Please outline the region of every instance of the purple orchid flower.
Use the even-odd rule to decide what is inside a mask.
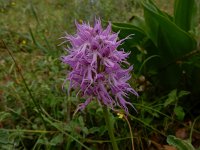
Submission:
[[[68,72],[67,78],[70,82],[69,90],[73,89],[78,90],[78,95],[80,95],[87,100],[78,106],[76,111],[83,110],[92,100],[97,99],[99,103],[107,106],[112,109],[117,106],[121,107],[128,114],[128,110],[127,105],[134,106],[129,102],[124,99],[128,98],[128,94],[131,93],[138,96],[137,92],[133,89],[127,81],[131,78],[130,71],[134,68],[131,66],[127,69],[122,68],[120,65],[123,63],[129,64],[126,60],[129,54],[124,52],[123,50],[117,50],[117,48],[126,38],[122,40],[118,40],[118,33],[113,33],[111,30],[111,22],[104,31],[101,25],[101,19],[95,21],[94,27],[91,27],[89,24],[85,23],[80,24],[76,23],[77,31],[76,35],[67,35],[63,38],[71,44],[71,47],[67,49],[68,55],[62,57],[62,62],[69,65],[72,70]]]

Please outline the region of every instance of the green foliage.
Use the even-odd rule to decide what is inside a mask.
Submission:
[[[0,112],[0,122],[1,122],[10,117],[12,115],[10,113],[6,112]]]
[[[166,100],[164,104],[164,107],[167,107],[168,105],[173,103],[174,102],[175,102],[180,98],[189,94],[191,93],[187,91],[183,91],[177,92],[177,89],[172,90],[168,95],[168,98]]]
[[[13,144],[15,143],[10,139],[9,138],[9,133],[5,131],[2,131],[1,129],[0,134],[0,145],[4,145],[4,146],[0,148],[7,149],[11,149]]]
[[[178,106],[174,108],[174,112],[177,117],[177,119],[182,121],[183,120],[185,116],[185,111],[184,113],[183,107],[179,106]]]
[[[179,99],[180,99],[185,96],[191,93],[187,91],[183,91],[177,92],[177,89],[172,90],[170,93],[169,93],[167,97],[169,97],[165,100],[164,105],[165,108],[169,106],[170,105],[175,104],[174,110],[175,116],[176,114],[177,119],[182,121],[184,119],[185,115],[185,113],[182,106],[177,106]]]
[[[190,142],[186,140],[182,140],[178,138],[176,138],[176,137],[172,135],[168,135],[167,140],[168,144],[175,146],[177,148],[179,149],[177,150],[195,150],[195,149]]]
[[[131,64],[134,64],[135,73],[130,81],[131,85],[135,87],[139,92],[140,97],[137,100],[131,96],[130,101],[137,108],[138,114],[130,108],[130,115],[127,117],[133,130],[135,149],[150,149],[149,142],[156,138],[160,141],[165,141],[168,134],[176,131],[176,126],[183,126],[190,128],[185,122],[185,118],[191,120],[197,116],[191,116],[193,112],[192,106],[190,109],[188,103],[194,106],[198,105],[198,101],[190,101],[194,98],[199,99],[198,95],[200,87],[199,73],[200,67],[200,59],[198,52],[194,52],[199,33],[196,1],[181,1],[176,0],[174,7],[175,9],[173,16],[163,11],[151,1],[125,0],[72,0],[48,0],[44,1],[32,0],[28,1],[24,0],[17,1],[11,0],[0,0],[0,36],[9,48],[19,67],[18,69],[8,53],[3,43],[0,40],[0,135],[0,149],[6,150],[15,149],[64,149],[68,150],[75,149],[79,150],[84,149],[100,150],[101,149],[111,149],[111,145],[103,116],[102,109],[97,102],[93,102],[82,112],[78,112],[74,117],[73,114],[78,104],[85,101],[81,98],[76,97],[76,91],[72,92],[70,96],[66,96],[68,86],[68,82],[64,85],[65,89],[62,88],[67,68],[61,64],[59,58],[63,53],[63,49],[66,45],[57,46],[63,41],[57,38],[63,36],[65,31],[69,33],[74,32],[74,18],[78,21],[93,21],[95,17],[100,17],[104,20],[116,21],[112,25],[114,32],[120,31],[119,37],[124,38],[131,35],[121,47],[128,51],[132,51],[129,60]],[[117,140],[120,149],[131,149],[131,139],[128,125],[124,118],[120,118],[113,110],[110,116]],[[36,103],[34,104],[18,72],[21,72],[25,80]],[[178,139],[171,137],[171,142],[174,146],[182,142]],[[194,131],[199,134],[198,126],[193,125],[191,133]],[[162,4],[162,8],[166,8],[166,0],[158,0]],[[142,5],[144,12],[144,17],[141,16]],[[145,78],[140,81],[140,74]],[[186,9],[187,5],[192,9]]]
[[[129,23],[112,23],[113,30],[120,31],[119,35],[122,38],[135,33],[132,39],[127,40],[124,45],[126,51],[131,51],[131,55],[129,61],[135,65],[135,72],[138,72],[139,76],[142,74],[148,79],[142,83],[138,78],[139,90],[141,86],[148,89],[147,83],[150,81],[151,83],[149,91],[144,89],[147,92],[142,93],[141,102],[135,104],[140,111],[140,117],[134,119],[143,124],[150,129],[157,130],[150,125],[157,119],[159,120],[163,116],[165,116],[166,120],[160,124],[175,119],[183,122],[189,111],[195,111],[189,108],[195,106],[191,103],[199,104],[198,99],[194,98],[199,96],[199,68],[195,65],[199,57],[199,50],[197,36],[198,32],[192,32],[197,26],[197,1],[183,1],[175,0],[174,7],[174,15],[171,15],[157,7],[153,1],[149,0],[144,0],[142,3],[144,14],[144,20],[140,17],[134,16],[133,20]],[[166,114],[170,113],[173,117],[171,118]],[[157,126],[160,126],[159,122],[157,122]]]
[[[195,0],[189,0],[191,1],[185,0],[175,0],[174,7],[174,20],[177,25],[184,30],[187,31],[191,30],[192,25],[194,20],[193,18],[196,16]]]
[[[175,8],[175,16],[171,16],[165,12],[161,11],[152,1],[147,0],[142,2],[144,13],[144,21],[136,16],[136,21],[132,21],[132,24],[128,24],[116,23],[113,24],[113,29],[117,31],[118,29],[120,32],[120,37],[124,37],[131,34],[135,33],[135,40],[134,37],[130,40],[125,43],[127,50],[135,51],[134,52],[135,55],[139,55],[137,51],[143,51],[143,61],[144,61],[152,56],[160,56],[154,58],[145,64],[143,71],[144,74],[152,75],[154,77],[152,78],[160,87],[165,88],[172,89],[178,87],[182,78],[182,72],[187,68],[180,65],[186,61],[188,55],[194,51],[197,47],[197,40],[187,31],[192,28],[187,24],[187,26],[184,22],[190,23],[193,17],[195,18],[193,6],[195,8],[196,2],[191,0],[188,5],[191,6],[191,10],[187,8],[186,14],[187,13],[189,17],[185,17],[181,10],[186,9],[186,1],[176,1]],[[131,55],[130,60],[136,60],[136,56]],[[135,61],[136,67],[137,68],[139,62]],[[188,75],[192,75],[188,71]],[[188,30],[183,30],[188,27]],[[185,25],[179,25],[183,24]]]
[[[160,54],[162,58],[160,59],[164,59],[163,65],[167,65],[170,61],[176,60],[178,58],[182,57],[183,55],[196,48],[196,41],[187,33],[183,31],[175,24],[162,12],[154,5],[150,3],[145,3],[143,4],[144,8],[144,16],[148,29],[147,34],[157,47],[158,47],[159,51],[158,53]]]

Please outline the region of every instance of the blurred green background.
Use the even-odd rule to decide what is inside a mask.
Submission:
[[[101,110],[95,104],[91,104],[88,109],[82,114],[72,119],[72,115],[77,106],[80,102],[76,98],[74,93],[70,98],[66,96],[66,91],[62,91],[62,85],[65,79],[67,67],[63,65],[60,60],[60,56],[64,54],[63,46],[58,46],[62,41],[61,37],[65,35],[65,32],[75,34],[75,20],[79,22],[87,21],[93,24],[95,17],[100,18],[104,21],[123,22],[130,22],[136,16],[143,16],[143,12],[140,4],[140,0],[41,0],[0,0],[0,129],[0,149],[84,149],[74,138],[80,141],[93,149],[111,149],[108,143],[108,137],[105,133],[106,129]],[[174,122],[175,118],[175,113],[171,114],[172,108],[162,111],[160,103],[167,99],[169,101],[177,96],[177,91],[171,91],[171,95],[167,93],[161,97],[157,98],[154,102],[149,102],[145,95],[133,103],[138,103],[137,108],[141,111],[138,117],[132,116],[131,121],[132,126],[135,130],[135,142],[138,148],[145,149],[148,145],[149,139],[153,143],[155,149],[155,142],[165,144],[166,132],[171,133],[175,131],[170,127],[178,125],[185,127],[191,126],[190,120],[183,122]],[[120,143],[128,149],[130,149],[130,136],[127,123],[113,114],[112,119],[119,122],[116,126],[116,134],[120,137],[126,137],[118,139],[118,143]],[[155,0],[156,3],[160,9],[173,15],[173,4],[174,0]],[[40,115],[34,101],[38,104],[46,117],[46,126]],[[21,72],[31,92],[34,99],[33,101],[20,75]],[[19,67],[17,68],[12,58],[6,49],[10,50]],[[197,135],[195,138],[200,141]],[[159,130],[162,125],[163,130]],[[189,93],[180,93],[184,95]],[[68,101],[72,102],[69,105]]]

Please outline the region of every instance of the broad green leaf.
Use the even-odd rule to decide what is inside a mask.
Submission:
[[[170,146],[171,145],[175,146],[178,150],[195,150],[195,149],[189,141],[183,140],[180,139],[175,137],[176,136],[170,135],[168,135],[167,138],[167,142]]]
[[[139,68],[140,64],[140,62],[138,62],[137,56],[141,53],[139,49],[143,50],[142,46],[145,44],[148,39],[145,33],[141,28],[137,27],[134,25],[126,23],[112,23],[112,27],[113,31],[118,32],[119,30],[119,38],[121,39],[126,38],[126,37],[131,35],[130,39],[125,40],[124,44],[120,47],[126,50],[124,51],[130,52],[131,50],[131,54],[129,56],[128,61],[134,65],[135,70],[137,70]],[[140,23],[139,23],[137,24],[142,24]]]
[[[145,20],[148,26],[148,32],[147,30],[149,36],[158,47],[160,51],[160,55],[166,60],[163,61],[171,61],[176,59],[196,48],[196,41],[186,32],[180,28],[174,23],[165,15],[158,10],[156,6],[150,3],[146,2],[147,3],[143,3]]]
[[[144,18],[138,16],[134,16],[134,17],[131,21],[130,23],[136,27],[142,30],[143,31],[147,30],[146,29],[146,24]]]
[[[184,56],[196,48],[196,42],[194,38],[188,33],[183,30],[174,23],[170,18],[170,17],[161,11],[151,2],[145,2],[143,3],[144,9],[144,15],[147,26],[147,34],[149,38],[153,41],[157,48],[153,52],[152,50],[151,55],[159,55],[161,59],[159,59],[151,65],[155,66],[158,70],[158,75],[159,83],[166,87],[170,89],[175,88],[176,88],[180,80],[181,75],[182,71],[178,64],[176,64],[176,61],[180,58]]]
[[[195,0],[175,0],[174,5],[174,20],[177,25],[181,28],[186,31],[189,31],[191,29],[191,25],[193,17],[195,14]]]
[[[184,119],[185,115],[185,113],[182,107],[180,106],[178,106],[174,108],[174,112],[177,117],[178,120],[182,121]]]
[[[126,44],[130,45],[130,47],[133,47],[139,44],[140,44],[140,43],[146,35],[145,35],[144,31],[137,27],[131,24],[125,23],[112,23],[112,27],[113,31],[117,32],[120,31],[119,37],[121,38],[121,39],[131,35],[131,39],[127,40],[126,39]]]

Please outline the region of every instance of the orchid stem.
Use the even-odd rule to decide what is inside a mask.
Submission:
[[[118,150],[117,142],[116,142],[113,130],[114,130],[113,124],[112,123],[110,119],[109,111],[107,107],[103,107],[103,112],[105,119],[106,124],[108,131],[110,139],[112,144],[113,150]]]

